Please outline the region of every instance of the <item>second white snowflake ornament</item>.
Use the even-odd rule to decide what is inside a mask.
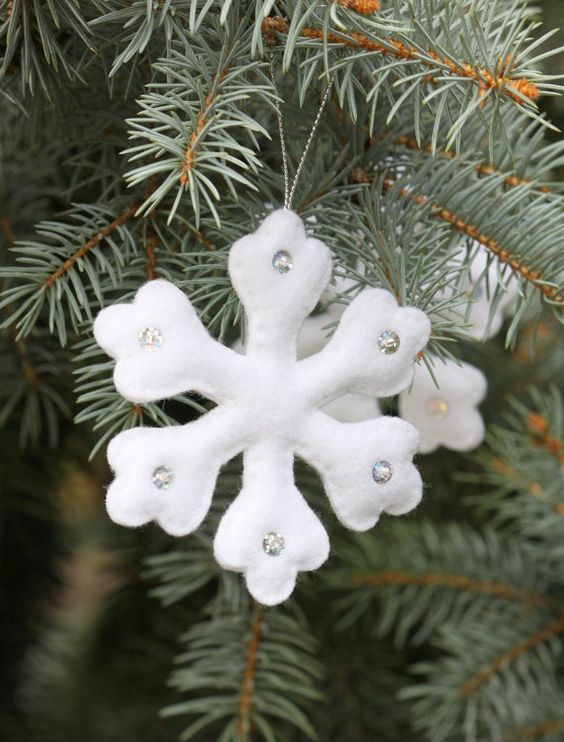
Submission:
[[[435,379],[434,381],[427,369],[417,367],[412,387],[399,396],[399,411],[402,418],[407,420],[417,427],[421,435],[420,453],[430,453],[441,445],[456,451],[468,451],[480,445],[485,435],[484,421],[477,407],[484,399],[487,389],[487,383],[484,374],[477,368],[467,363],[457,363],[451,360],[443,362],[436,359],[433,371]]]
[[[190,302],[180,290],[162,279],[141,286],[132,304],[121,304],[102,310],[93,327],[97,342],[117,361],[114,376],[117,389],[126,399],[139,403],[163,399],[182,392],[195,391],[217,403],[217,407],[188,425],[164,428],[138,428],[120,433],[108,446],[108,460],[116,476],[107,493],[108,514],[119,524],[136,527],[155,519],[170,535],[182,536],[196,529],[207,514],[220,467],[242,451],[244,455],[243,488],[222,518],[214,542],[215,557],[224,568],[244,572],[250,592],[261,603],[274,606],[292,593],[298,572],[317,568],[328,558],[329,542],[325,530],[294,485],[293,462],[295,454],[317,469],[338,518],[347,527],[360,531],[373,527],[382,512],[398,515],[410,510],[421,500],[421,479],[412,461],[420,439],[414,427],[401,419],[385,417],[356,423],[340,423],[319,409],[347,391],[386,397],[407,388],[412,380],[415,355],[426,345],[431,328],[427,316],[415,308],[399,308],[393,295],[377,288],[364,290],[349,304],[331,341],[319,353],[298,362],[296,355],[297,338],[305,318],[314,308],[331,275],[331,254],[323,243],[307,236],[302,220],[290,210],[278,210],[267,217],[256,232],[237,241],[230,250],[228,273],[248,315],[247,353],[242,356],[213,339],[200,322]]]

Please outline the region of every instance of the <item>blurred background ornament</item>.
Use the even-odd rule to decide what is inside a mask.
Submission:
[[[412,423],[420,431],[421,439],[419,453],[428,453],[441,446],[458,451],[469,451],[481,444],[485,434],[485,424],[477,407],[484,399],[487,389],[486,378],[480,370],[466,363],[460,363],[450,360],[444,362],[433,358],[432,376],[428,369],[421,365],[416,367],[414,379],[410,389],[400,394],[399,401],[399,413],[402,418]]]

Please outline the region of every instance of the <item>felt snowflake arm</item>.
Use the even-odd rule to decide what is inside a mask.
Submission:
[[[157,521],[165,531],[174,536],[186,535],[199,526],[208,511],[220,467],[241,450],[242,433],[238,419],[231,412],[217,408],[188,425],[163,428],[137,428],[122,432],[111,441],[108,448],[108,461],[116,477],[107,491],[106,506],[111,518],[117,523],[129,527],[141,526],[153,520]]]
[[[313,414],[303,429],[296,453],[319,472],[329,499],[338,518],[346,526],[357,531],[364,531],[374,526],[383,512],[395,515],[405,514],[419,503],[422,493],[421,477],[411,460],[419,445],[419,434],[414,427],[400,418],[388,417],[348,424],[341,423],[319,412]]]
[[[276,441],[265,441],[249,448],[244,455],[244,470],[242,490],[223,516],[214,540],[214,557],[224,568],[244,573],[248,588],[257,601],[265,605],[275,605],[287,599],[294,589],[298,572],[316,569],[327,559],[329,552],[328,534],[293,483],[293,452]]]
[[[347,393],[322,406],[323,411],[330,416],[342,422],[356,422],[381,416],[377,399],[367,395]],[[328,326],[336,319],[340,318],[343,310],[342,305],[335,305],[339,311],[334,313],[325,312],[306,318],[299,337],[298,346],[298,356],[300,360],[320,351],[326,345],[329,334]]]
[[[183,392],[195,391],[217,402],[228,399],[240,374],[246,360],[213,339],[201,323],[193,307],[183,292],[167,281],[159,279],[147,283],[139,289],[132,303],[110,306],[99,314],[94,324],[94,334],[98,343],[116,362],[114,373],[114,384],[121,395],[132,402],[141,403],[167,398]]]
[[[238,240],[231,249],[229,259],[229,270],[232,282],[245,308],[248,324],[246,350],[248,356],[295,359],[298,334],[305,318],[313,310],[330,278],[331,272],[331,255],[329,250],[321,241],[307,236],[302,220],[293,212],[286,210],[278,210],[269,215],[255,232]]]
[[[415,356],[425,346],[430,334],[430,321],[424,313],[414,308],[401,308],[389,292],[379,289],[366,289],[357,296],[347,308],[335,333],[324,349],[316,355],[302,361],[299,365],[303,381],[316,404],[324,404],[348,391],[380,397],[392,395],[408,387],[412,379]]]

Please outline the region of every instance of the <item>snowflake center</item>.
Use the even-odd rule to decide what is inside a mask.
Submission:
[[[276,363],[265,369],[264,361],[254,367],[247,377],[244,389],[241,389],[240,405],[244,408],[248,423],[253,429],[262,429],[266,425],[276,433],[282,431],[291,435],[298,429],[311,407],[309,396],[305,392],[300,384],[295,363],[283,364]]]

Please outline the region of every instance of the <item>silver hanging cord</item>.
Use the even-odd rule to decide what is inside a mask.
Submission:
[[[271,58],[270,65],[270,70],[271,78],[276,96],[275,107],[278,124],[279,135],[283,165],[284,187],[284,209],[289,209],[289,198],[290,194],[289,181],[289,174],[287,154],[287,150],[285,142],[285,137],[283,121],[280,104],[280,97],[275,77],[273,58]]]
[[[290,209],[299,179],[315,134],[321,119],[322,114],[330,94],[331,89],[335,78],[336,73],[333,73],[326,88],[315,120],[312,127],[297,168],[291,188],[289,196],[287,209]]]
[[[299,178],[301,174],[328,99],[336,76],[336,72],[332,75],[326,88],[319,108],[306,143],[290,188],[289,185],[289,180],[288,159],[285,138],[283,120],[280,104],[280,97],[275,78],[273,63],[271,59],[270,66],[271,78],[277,98],[275,104],[282,154],[284,178],[284,209],[291,209],[292,204]]]

